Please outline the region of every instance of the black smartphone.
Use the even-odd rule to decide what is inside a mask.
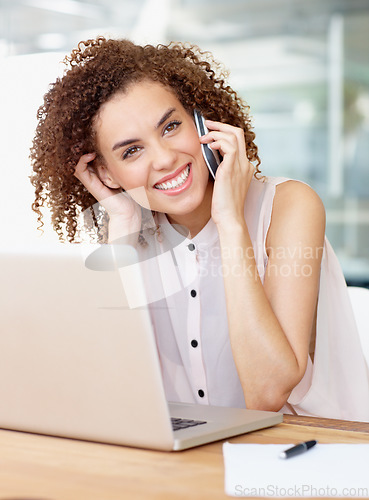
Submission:
[[[223,159],[217,150],[212,150],[208,144],[201,144],[202,152],[207,166],[213,178],[215,179],[216,170]],[[195,123],[198,133],[199,137],[200,137],[208,133],[208,130],[205,124],[205,121],[202,115],[199,111],[195,109],[194,114]]]

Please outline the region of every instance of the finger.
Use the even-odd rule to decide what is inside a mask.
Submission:
[[[238,168],[243,175],[250,171],[253,171],[254,167],[249,161],[245,153],[240,153],[239,149],[234,147],[234,144],[229,142],[223,138],[217,141],[212,142],[208,145],[212,149],[219,150],[223,157],[223,165],[228,164],[233,165],[233,170],[236,164]]]
[[[216,150],[219,151],[223,158],[223,162],[227,160],[232,163],[237,159],[238,155],[238,148],[233,145],[225,140],[217,140],[219,141],[214,141],[210,143],[209,142],[209,146],[212,150]]]
[[[211,140],[207,143],[210,148],[215,150],[219,150],[223,156],[227,155],[235,158],[238,157],[240,161],[246,158],[245,150],[239,146],[237,139],[232,135],[228,135],[217,133],[212,134]]]
[[[87,153],[89,154],[82,155],[79,160],[75,168],[75,171],[74,175],[81,180],[80,177],[82,175],[88,170],[88,164],[96,157],[96,153]]]
[[[78,179],[91,194],[100,202],[116,193],[122,190],[115,190],[110,188],[103,183],[100,178],[97,171],[91,166],[90,162],[96,157],[96,153],[92,153],[81,156],[78,162],[74,174]]]
[[[238,127],[225,123],[209,120],[205,120],[205,124],[209,130],[210,131],[217,131],[227,133],[234,135],[239,143],[240,144],[244,144],[245,142],[245,136],[244,131],[242,128]]]
[[[228,133],[212,131],[205,135],[200,137],[200,142],[204,144],[211,144],[213,140],[214,141],[224,140],[235,146],[233,147],[238,147],[238,141],[235,135],[231,133]]]
[[[215,121],[209,120],[205,120],[205,124],[209,130],[213,130],[227,132],[235,134],[240,134],[244,135],[244,132],[242,128],[231,125],[226,123]]]
[[[205,135],[200,138],[200,143],[211,143],[212,139],[214,141],[224,139],[238,148],[241,154],[246,154],[246,147],[245,143],[244,132],[242,129],[225,124],[221,124],[223,130],[211,130]]]

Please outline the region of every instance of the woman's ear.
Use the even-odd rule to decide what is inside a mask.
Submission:
[[[100,164],[95,168],[97,168],[97,172],[100,179],[103,183],[103,184],[112,189],[117,189],[121,187],[113,178],[105,165],[101,164]]]

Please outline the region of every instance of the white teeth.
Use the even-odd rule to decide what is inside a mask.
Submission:
[[[189,175],[190,169],[190,165],[187,165],[187,166],[183,172],[175,179],[174,180],[155,185],[155,188],[162,190],[165,190],[179,187],[180,186],[186,181]]]

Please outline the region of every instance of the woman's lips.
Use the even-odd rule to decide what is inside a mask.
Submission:
[[[184,170],[188,167],[188,164],[185,165],[180,167],[173,173],[169,174],[158,181],[155,185],[156,186],[172,180],[176,178],[181,174],[185,171]]]
[[[180,193],[185,190],[191,185],[193,176],[192,173],[192,164],[187,164],[185,168],[179,171],[179,173],[168,178],[172,179],[170,180],[155,184],[154,188],[166,195],[175,195]]]

